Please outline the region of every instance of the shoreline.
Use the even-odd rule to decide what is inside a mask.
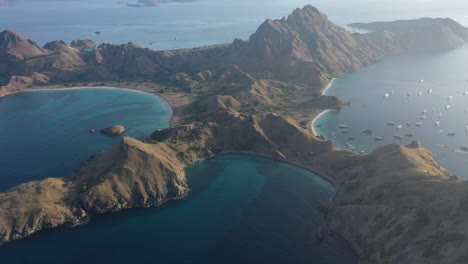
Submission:
[[[336,78],[332,78],[328,84],[324,87],[321,93],[322,96],[325,96],[327,91],[331,88],[336,80]]]
[[[275,157],[271,155],[256,152],[242,151],[223,151],[209,158],[215,158],[220,155],[234,154],[243,155],[248,155],[261,157],[273,160],[282,163],[297,167],[305,170],[320,178],[332,186],[335,191],[330,202],[323,206],[327,207],[334,202],[341,193],[342,187],[338,184],[334,178],[312,167],[298,163],[297,161]],[[0,96],[1,97],[23,92],[46,91],[74,90],[95,89],[124,90],[147,94],[163,99],[162,100],[170,110],[171,117],[170,118],[170,126],[172,128],[174,115],[173,107],[166,98],[154,92],[152,92],[139,88],[124,88],[105,86],[82,86],[78,87],[59,87],[35,88],[16,91]],[[330,220],[326,212],[322,212],[322,216],[330,233],[339,236],[355,253],[358,257],[360,264],[361,256],[355,246],[348,239],[329,227]],[[331,111],[335,111],[337,110],[327,109],[318,114],[313,120],[311,128],[314,134],[318,136],[313,126],[318,119],[323,115]],[[333,84],[334,78],[325,88],[322,92],[324,94]],[[91,220],[87,219],[86,221],[78,223],[76,224],[85,224]],[[125,208],[127,209],[131,209],[136,207]],[[184,197],[178,198],[183,199]]]
[[[13,91],[3,95],[0,95],[0,99],[8,96],[25,92],[46,91],[52,91],[75,90],[97,89],[110,90],[122,90],[139,93],[150,95],[156,97],[162,101],[165,106],[168,110],[169,114],[169,127],[172,127],[174,123],[174,108],[166,98],[159,94],[155,92],[145,91],[144,89],[132,88],[124,88],[109,86],[89,86],[67,87],[62,87],[56,86],[58,87],[40,88],[31,88],[20,90]]]
[[[331,109],[327,109],[321,112],[313,119],[312,120],[310,124],[311,129],[313,134],[317,137],[321,136],[316,132],[315,128],[315,124],[319,118],[320,118],[324,115],[328,113],[336,110]]]
[[[310,127],[313,134],[313,135],[317,137],[320,136],[316,131],[315,128],[315,124],[319,118],[326,114],[327,113],[332,111],[336,111],[337,110],[329,109],[325,109],[312,119],[310,123]],[[321,93],[322,96],[325,96],[327,91],[331,88],[336,80],[336,78],[332,78],[328,84],[324,87]]]
[[[335,199],[339,195],[340,191],[340,187],[334,178],[323,173],[315,169],[301,164],[291,160],[275,157],[271,155],[267,154],[260,153],[248,151],[223,151],[212,157],[215,158],[220,155],[236,154],[241,155],[247,155],[261,157],[266,158],[282,163],[294,166],[305,170],[314,174],[328,183],[335,189],[335,195],[331,198]]]

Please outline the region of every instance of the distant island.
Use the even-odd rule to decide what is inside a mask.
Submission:
[[[468,29],[449,19],[424,19],[405,21],[405,27],[400,27],[401,21],[353,25],[373,31],[365,34],[352,34],[329,21],[327,17],[312,6],[307,6],[282,19],[265,21],[247,41],[237,39],[231,44],[170,51],[155,51],[130,43],[120,45],[102,44],[97,46],[89,41],[75,40],[70,46],[61,41],[51,42],[42,47],[11,30],[0,32],[0,96],[32,89],[95,86],[125,87],[160,94],[173,106],[173,127],[153,132],[148,143],[125,137],[112,149],[96,155],[84,164],[80,170],[62,178],[51,178],[22,184],[0,194],[0,242],[7,242],[25,237],[45,229],[88,221],[93,215],[137,207],[156,206],[172,199],[182,199],[189,190],[185,176],[185,168],[203,158],[209,158],[226,151],[261,154],[297,164],[316,172],[336,186],[339,195],[331,205],[323,209],[332,229],[349,241],[365,263],[459,263],[468,258],[466,253],[468,230],[464,217],[468,212],[468,185],[437,164],[432,154],[416,141],[406,146],[395,144],[382,147],[370,154],[363,155],[339,149],[330,142],[312,133],[309,120],[326,109],[340,109],[342,104],[337,98],[321,95],[321,91],[331,79],[345,72],[353,71],[392,55],[407,53],[444,51],[455,48],[468,42]]]
[[[114,3],[121,4],[125,4],[126,6],[133,7],[151,7],[158,6],[161,4],[176,2],[182,3],[186,2],[190,2],[201,1],[199,0],[139,0],[135,2],[123,1],[117,1]],[[0,8],[2,5],[6,5],[10,3],[21,2],[25,2],[25,0],[0,0]],[[39,2],[44,0],[35,0],[35,2]],[[58,2],[60,0],[53,0]]]
[[[127,6],[132,7],[153,7],[158,6],[161,4],[175,2],[183,3],[186,2],[191,2],[200,1],[198,0],[139,0],[135,3],[124,2]]]

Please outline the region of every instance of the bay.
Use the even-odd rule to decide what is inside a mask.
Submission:
[[[118,143],[121,137],[109,137],[99,133],[100,129],[118,124],[124,126],[127,130],[124,135],[134,137],[141,140],[146,140],[153,131],[159,128],[168,127],[172,113],[172,109],[162,98],[149,94],[134,91],[118,89],[90,89],[67,90],[33,91],[14,94],[0,99],[0,190],[4,190],[15,185],[29,181],[50,177],[66,176],[76,169],[92,155],[109,148]],[[93,129],[97,133],[89,133]]]

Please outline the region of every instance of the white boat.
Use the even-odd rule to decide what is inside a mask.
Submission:
[[[429,88],[428,93],[432,93],[432,91],[434,90],[430,89]]]
[[[453,99],[453,96],[449,96],[448,99],[449,101]]]
[[[460,149],[464,151],[468,151],[468,146],[460,146]]]
[[[444,108],[449,109],[450,107],[450,105],[448,105]]]
[[[463,95],[468,95],[468,92],[465,91],[464,93],[463,91]]]
[[[440,123],[440,121],[437,121],[435,124],[435,126],[438,126]]]
[[[390,94],[386,93],[384,95],[385,98],[389,97],[389,95]]]
[[[377,135],[374,139],[377,141],[379,141],[383,140],[383,138],[378,136]]]
[[[366,129],[362,130],[362,132],[368,134],[372,134],[373,132],[373,130],[371,129]]]
[[[403,126],[402,125],[398,125],[397,128],[397,129],[401,129]]]
[[[409,133],[405,134],[405,136],[410,137],[414,137],[414,133]]]
[[[426,119],[426,116],[424,115],[420,117],[420,120],[422,120]]]
[[[418,96],[421,96],[422,94],[422,92],[420,92],[419,91]]]
[[[419,83],[421,83],[421,84],[425,81],[421,79]]]
[[[349,128],[349,126],[344,124],[340,124],[339,127],[344,129]]]
[[[456,134],[456,132],[454,131],[450,131],[446,134],[450,136],[455,136]]]
[[[414,126],[418,126],[418,127],[423,125],[423,122],[418,122],[414,124],[416,125]]]
[[[346,134],[350,132],[351,131],[347,129],[343,129],[342,132],[342,133]]]
[[[394,138],[398,139],[402,139],[402,136],[398,135],[393,135]]]
[[[422,113],[423,113],[423,115],[427,113],[427,109],[424,109]]]
[[[387,124],[388,125],[393,126],[396,124],[392,121],[388,121]]]

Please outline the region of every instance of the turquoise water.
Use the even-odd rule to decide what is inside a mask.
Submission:
[[[309,4],[314,5],[327,14],[332,21],[342,26],[354,22],[367,22],[379,20],[412,19],[425,16],[434,17],[450,17],[468,26],[468,2],[461,0],[426,0],[423,4],[419,1],[393,0],[357,0],[349,1],[327,0],[240,0],[236,1],[226,0],[206,0],[187,3],[178,3],[164,4],[158,7],[134,8],[120,4],[115,0],[102,0],[98,1],[86,0],[34,0],[28,1],[8,0],[11,4],[0,7],[0,29],[14,29],[42,45],[53,40],[63,40],[69,42],[74,39],[81,38],[91,39],[98,43],[121,44],[131,42],[155,49],[175,49],[230,42],[235,38],[247,39],[266,18],[279,18],[289,15],[293,9]],[[102,31],[100,35],[93,34],[96,31]]]
[[[434,153],[438,161],[451,172],[467,180],[466,165],[468,158],[468,153],[461,150],[460,146],[468,146],[468,134],[466,130],[468,123],[468,95],[463,94],[468,91],[468,45],[457,49],[442,53],[411,56],[407,55],[388,58],[381,62],[353,73],[346,74],[336,80],[332,88],[326,94],[338,96],[343,102],[350,101],[351,106],[345,106],[341,111],[328,113],[318,120],[317,132],[342,147],[347,147],[346,142],[351,143],[356,151],[363,151],[368,152],[379,146],[396,141],[406,144],[414,140],[422,141],[426,147]],[[345,124],[350,126],[350,133],[342,133],[339,124]],[[373,135],[368,135],[361,132],[362,129],[374,129]],[[379,136],[384,139],[376,142],[374,136]],[[388,126],[387,121],[395,122],[395,126]],[[402,140],[394,138],[394,135],[402,135]],[[447,135],[451,131],[456,132],[454,136]],[[410,133],[414,133],[414,137],[404,136]],[[419,122],[423,122],[420,127],[414,125]],[[389,92],[389,97],[385,99],[384,94]],[[399,124],[403,125],[401,129],[396,129]],[[350,141],[349,137],[357,138]],[[424,114],[426,119],[420,119]],[[433,93],[428,93],[431,88]],[[423,114],[425,108],[427,112]],[[453,99],[449,100],[450,95]],[[446,109],[447,104],[450,108]]]
[[[317,176],[300,168],[261,157],[229,154],[199,163],[188,170],[189,183],[192,189],[188,197],[183,200],[170,202],[159,208],[134,209],[115,214],[95,217],[87,224],[72,228],[62,228],[43,233],[0,247],[0,260],[5,263],[152,263],[357,263],[355,255],[345,243],[336,236],[328,236],[320,245],[313,236],[319,225],[326,226],[317,208],[321,204],[326,202],[335,194],[332,186]]]
[[[118,124],[124,125],[127,129],[124,135],[146,140],[154,129],[168,127],[172,111],[165,101],[158,97],[148,94],[125,90],[101,89],[82,89],[80,90],[36,91],[14,94],[0,99],[0,190],[4,190],[17,184],[42,178],[64,176],[79,168],[81,164],[91,156],[118,143],[121,137],[110,138],[99,133],[99,129]],[[93,134],[88,131],[94,128],[97,132]]]

